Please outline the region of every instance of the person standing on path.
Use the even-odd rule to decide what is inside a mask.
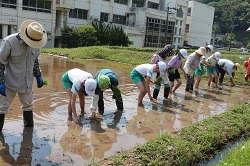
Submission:
[[[97,107],[98,109],[99,114],[103,115],[104,111],[104,106],[103,93],[106,89],[110,88],[112,90],[113,94],[113,99],[115,99],[117,108],[119,110],[123,110],[123,102],[122,98],[121,91],[118,86],[119,84],[118,78],[117,77],[115,73],[110,69],[103,69],[99,71],[98,72],[93,79],[95,79],[97,83],[97,87],[95,91],[95,95],[93,97],[92,103],[90,107],[90,109],[92,113],[92,117],[95,118],[96,114]]]
[[[184,71],[184,76],[186,80],[186,86],[185,90],[188,92],[193,91],[194,76],[194,72],[196,68],[197,68],[200,63],[200,60],[202,56],[206,55],[206,48],[204,47],[200,47],[199,49],[189,55],[185,63],[183,68],[185,72]]]
[[[202,56],[201,59],[199,66],[197,67],[194,73],[195,77],[195,89],[198,89],[199,87],[199,86],[202,76],[205,72],[205,67],[211,67],[209,68],[213,67],[207,63],[206,60],[208,58],[208,54],[209,56],[213,51],[213,47],[212,45],[208,45],[206,48],[205,46],[206,50],[206,55]]]
[[[160,72],[160,75],[164,75],[166,71],[167,66],[166,63],[162,62],[158,62],[157,64],[142,64],[137,66],[131,71],[130,76],[132,80],[136,85],[139,90],[138,99],[138,106],[143,106],[143,104],[142,102],[145,95],[148,94],[148,96],[151,102],[155,102],[155,101],[150,92],[150,85],[149,87],[151,76],[152,78],[153,73],[157,73]],[[145,80],[146,77],[146,82]]]
[[[25,127],[33,127],[34,124],[33,119],[33,111],[34,107],[33,100],[33,80],[35,76],[37,83],[37,87],[40,88],[43,86],[43,82],[41,70],[39,65],[39,61],[40,49],[46,44],[47,40],[47,36],[46,32],[44,28],[41,24],[34,20],[26,20],[21,24],[19,32],[10,35],[3,39],[0,48],[0,131],[1,133],[4,123],[5,115],[9,112],[9,108],[17,93],[21,103],[21,108],[23,112],[23,119]]]
[[[62,77],[62,83],[67,92],[69,98],[68,109],[68,120],[73,120],[73,122],[77,124],[79,121],[76,110],[76,99],[78,94],[80,102],[81,115],[80,116],[84,115],[85,105],[85,95],[89,95],[90,96],[94,95],[95,90],[97,85],[96,81],[94,80],[92,75],[89,73],[80,69],[76,68],[75,68],[66,72]],[[72,116],[73,114],[73,118]]]
[[[175,93],[176,89],[182,84],[182,79],[181,81],[179,70],[178,72],[179,67],[183,72],[184,74],[185,72],[182,65],[182,60],[187,58],[188,56],[187,50],[185,49],[180,49],[174,57],[170,60],[168,64],[169,66],[168,70],[169,74],[170,86],[170,93]],[[174,80],[178,81],[177,82],[177,83],[174,87]]]
[[[167,99],[169,95],[170,91],[170,87],[169,80],[166,72],[165,75],[160,75],[159,73],[155,73],[152,77],[153,81],[155,82],[154,86],[153,97],[155,99],[157,99],[158,95],[160,90],[161,84],[164,84],[164,98]],[[150,63],[152,64],[156,64],[161,61],[165,63],[167,66],[167,70],[168,68],[168,57],[172,56],[173,54],[172,46],[169,44],[163,48],[163,49],[159,51],[155,54],[152,57]],[[159,81],[160,80],[162,81]],[[164,80],[166,81],[163,81]]]

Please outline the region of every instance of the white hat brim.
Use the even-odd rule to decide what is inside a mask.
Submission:
[[[47,33],[44,33],[42,39],[40,41],[36,41],[32,40],[26,35],[25,31],[28,25],[29,25],[33,22],[37,22],[34,20],[26,20],[21,24],[20,31],[21,37],[25,43],[29,46],[33,48],[42,48],[47,42]],[[44,28],[43,30],[46,32]]]

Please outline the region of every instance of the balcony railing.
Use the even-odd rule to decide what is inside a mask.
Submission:
[[[75,0],[56,0],[56,7],[62,8],[73,9],[75,8]]]

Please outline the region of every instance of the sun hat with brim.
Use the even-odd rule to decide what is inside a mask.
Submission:
[[[220,52],[215,52],[215,58],[218,62],[220,60],[220,56],[221,56]]]
[[[33,48],[40,48],[44,46],[47,42],[47,34],[43,26],[34,20],[26,20],[21,24],[20,31],[21,37],[25,43],[29,46]]]
[[[87,79],[85,82],[85,92],[90,96],[94,95],[96,87],[97,87],[97,84],[95,80],[91,78],[92,79]]]
[[[107,76],[103,74],[99,74],[97,79],[99,88],[102,89],[107,89],[109,87],[110,83],[110,78]]]
[[[206,55],[206,48],[204,47],[200,47],[199,49],[195,51],[197,53],[203,56]]]
[[[250,26],[246,31],[246,32],[250,32]]]
[[[188,56],[187,50],[185,49],[180,49],[180,51],[179,51],[182,56],[186,59]]]

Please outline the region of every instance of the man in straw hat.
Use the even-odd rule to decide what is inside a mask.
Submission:
[[[10,105],[17,93],[19,97],[22,106],[24,126],[27,127],[33,127],[33,91],[32,87],[33,83],[33,78],[36,77],[37,87],[40,88],[43,86],[43,80],[41,76],[41,70],[39,64],[38,58],[40,53],[40,48],[46,44],[47,40],[47,35],[45,30],[43,26],[36,21],[32,20],[25,20],[21,25],[20,29],[18,33],[12,34],[3,39],[0,48],[0,131],[1,133],[4,123],[5,116],[9,111]]]
[[[200,47],[199,49],[189,55],[184,65],[184,67],[183,67],[185,72],[184,75],[186,79],[186,86],[185,90],[189,92],[190,90],[193,91],[194,77],[194,73],[195,69],[199,66],[201,57],[206,55],[206,48],[204,47]]]

